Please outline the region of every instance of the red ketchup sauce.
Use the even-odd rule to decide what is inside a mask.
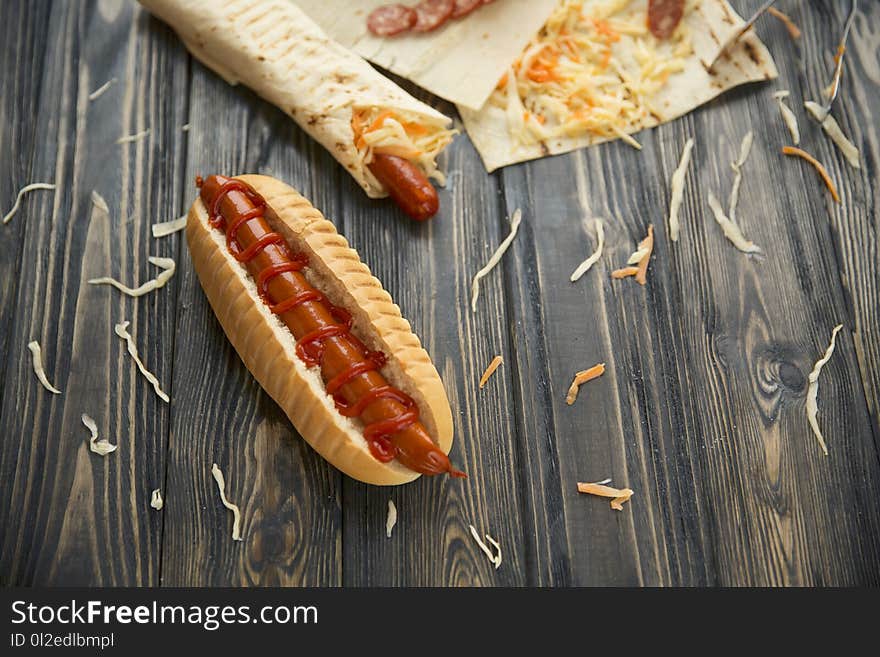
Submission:
[[[419,409],[412,398],[386,381],[378,371],[385,365],[387,358],[381,351],[371,351],[351,332],[352,318],[348,311],[336,306],[303,278],[281,298],[269,291],[272,282],[286,274],[299,273],[309,265],[307,255],[292,252],[284,237],[271,229],[265,219],[266,201],[244,181],[212,175],[208,180],[196,179],[209,212],[209,222],[212,227],[224,231],[228,250],[253,275],[261,300],[287,324],[296,338],[296,354],[308,367],[320,367],[325,375],[328,369],[324,361],[327,343],[337,337],[347,356],[336,356],[337,363],[331,376],[324,376],[326,389],[341,416],[362,418],[365,426],[363,432],[372,455],[381,462],[388,462],[396,458],[404,465],[423,474],[449,473],[454,476],[465,476],[452,467],[446,455],[434,445],[419,419]],[[305,312],[307,305],[311,310],[310,317],[325,317],[311,322],[311,330],[294,332],[294,314]],[[244,248],[238,238],[242,228],[248,228],[249,242]],[[234,213],[230,211],[230,195],[235,195]],[[375,405],[384,400],[380,410],[370,409]],[[257,258],[261,260],[260,268],[255,268]],[[355,385],[359,394],[351,392]],[[226,200],[226,215],[222,210]],[[340,369],[338,362],[345,363]]]

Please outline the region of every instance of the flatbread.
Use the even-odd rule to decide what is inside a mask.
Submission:
[[[365,108],[378,112],[390,110],[422,125],[432,134],[445,131],[451,119],[410,95],[359,57],[331,39],[295,5],[285,0],[140,0],[142,4],[176,31],[192,55],[232,84],[242,83],[289,115],[310,135],[330,151],[371,197],[380,198],[389,194],[367,168],[363,152],[356,147],[352,119],[354,112]]]
[[[482,107],[506,69],[546,20],[559,0],[502,0],[480,7],[460,19],[450,19],[437,31],[421,34],[410,32],[392,37],[376,37],[368,31],[366,17],[378,6],[389,4],[389,0],[364,0],[354,3],[349,0],[295,0],[297,4],[333,38],[365,58],[415,83],[438,96],[462,106],[476,110]],[[407,0],[404,4],[415,5],[417,0]]]
[[[624,128],[620,134],[604,134],[588,133],[572,137],[554,137],[526,145],[511,135],[508,124],[506,107],[493,102],[495,94],[480,111],[475,111],[463,106],[458,107],[466,129],[481,156],[488,171],[511,164],[565,152],[607,141],[670,121],[689,112],[735,86],[750,82],[773,79],[779,74],[768,50],[753,32],[749,32],[716,63],[713,72],[708,71],[708,64],[718,51],[724,35],[744,23],[725,0],[690,0],[680,28],[690,41],[692,52],[683,58],[682,71],[671,74],[658,92],[649,99],[651,111],[635,123]],[[626,72],[637,70],[632,39],[624,38],[610,46],[614,62]],[[628,16],[646,15],[648,0],[615,3],[625,7]],[[583,13],[587,16],[598,7],[609,7],[609,0],[585,0]],[[649,35],[643,39],[654,39]]]

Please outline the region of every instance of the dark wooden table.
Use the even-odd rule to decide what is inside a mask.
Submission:
[[[865,2],[852,34],[837,117],[864,153],[862,170],[851,169],[798,104],[818,95],[826,80],[847,2],[782,2],[805,33],[797,43],[772,18],[758,25],[780,68],[780,81],[741,88],[676,122],[641,135],[642,153],[619,142],[486,174],[467,136],[459,137],[447,153],[451,184],[441,193],[442,213],[428,225],[411,224],[387,203],[369,201],[332,158],[276,109],[243,88],[231,88],[191,58],[171,30],[131,2],[117,1],[5,1],[0,6],[2,97],[0,101],[0,208],[5,213],[25,181],[55,181],[58,192],[34,192],[0,235],[0,584],[42,585],[880,585],[880,294],[877,175],[880,139],[875,111],[880,103],[880,2]],[[268,172],[296,186],[339,227],[397,300],[432,355],[446,383],[457,427],[453,459],[470,474],[468,481],[427,478],[397,489],[368,487],[342,476],[313,453],[251,377],[226,341],[194,275],[182,235],[152,239],[150,224],[182,215],[195,196],[194,175],[214,173]],[[737,214],[746,234],[768,252],[764,260],[745,258],[723,238],[705,203],[708,190],[726,198],[732,176],[729,164],[749,128],[756,132]],[[789,139],[771,93],[790,88],[807,148],[827,164],[844,197],[836,206],[809,166],[779,154]],[[805,418],[806,377],[837,323],[845,324],[834,356],[823,372],[819,417],[831,454],[823,456]],[[688,135],[697,140],[683,208],[683,237],[675,246],[667,238],[668,181]],[[150,254],[175,258],[179,270],[165,288],[135,300],[85,281],[105,273],[133,283],[154,276]],[[484,281],[477,314],[469,311],[470,280],[508,231],[508,215],[522,207],[523,228],[499,268]],[[609,279],[653,222],[658,238],[647,286]],[[112,325],[127,318],[144,359],[173,397],[163,404],[135,369]],[[631,503],[616,513],[605,500],[576,493],[576,482],[609,478],[636,491]],[[229,497],[243,508],[244,543],[230,540],[231,516],[221,505],[209,470],[215,461],[225,470]],[[594,246],[593,216],[606,218],[607,252],[598,267],[575,285],[567,277]],[[608,365],[606,376],[584,388],[572,408],[564,400],[573,372],[602,360]],[[89,452],[80,413],[89,413],[119,450],[104,459]],[[500,540],[504,562],[496,571],[469,536],[468,523]],[[55,397],[38,386],[26,344],[40,341],[49,378],[64,391]],[[497,353],[506,361],[485,389],[476,386],[482,370]],[[389,497],[401,512],[393,539],[383,533]],[[148,140],[117,146],[118,137],[150,128]],[[161,487],[167,503],[160,513],[148,506],[152,489]],[[87,95],[114,76],[119,82],[91,103]],[[109,214],[92,206],[93,189],[109,201]],[[743,13],[758,3],[739,1]]]

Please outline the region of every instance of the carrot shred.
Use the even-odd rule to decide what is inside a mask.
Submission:
[[[635,277],[637,282],[642,285],[646,285],[646,278],[649,262],[652,254],[654,243],[653,225],[651,224],[648,228],[648,235],[639,245],[639,249],[647,249],[647,253],[638,264],[638,271]]]
[[[598,19],[593,19],[593,25],[598,33],[605,37],[607,43],[614,43],[620,40],[620,34],[612,28],[610,26],[606,21]]]
[[[556,48],[548,43],[532,61],[526,74],[528,78],[534,82],[542,83],[559,79],[555,71],[558,61],[559,55]]]
[[[606,47],[602,54],[602,59],[600,62],[600,68],[604,70],[609,66],[612,55],[611,45],[621,40],[620,34],[611,28],[606,21],[596,19],[592,20],[595,29],[604,39]]]
[[[628,266],[623,268],[615,270],[611,273],[611,277],[615,279],[621,279],[637,275],[639,271],[639,268],[635,266]]]
[[[602,484],[578,482],[577,485],[578,492],[612,499],[610,504],[612,509],[622,511],[622,504],[629,501],[634,493],[631,489],[618,489]]]
[[[559,44],[564,53],[571,61],[579,63],[582,61],[577,50],[577,46],[572,37],[560,34],[558,41]]]
[[[371,132],[377,129],[383,125],[385,119],[389,118],[393,116],[393,112],[390,110],[385,110],[378,115],[376,119],[372,122],[365,132]]]
[[[785,155],[796,156],[805,160],[811,164],[819,173],[830,192],[833,198],[837,203],[841,202],[839,194],[835,185],[825,167],[817,160],[813,156],[799,148],[787,146],[781,150]]]
[[[577,397],[580,385],[597,378],[603,375],[605,371],[605,363],[600,363],[590,368],[577,372],[575,375],[566,397],[566,404],[573,405]]]
[[[413,121],[409,122],[404,122],[391,110],[382,111],[368,126],[364,125],[367,114],[367,110],[353,111],[351,122],[355,146],[359,151],[367,148],[365,135],[382,127],[386,118],[393,118],[399,120],[406,134],[417,136],[427,134],[429,129],[421,124]],[[409,159],[420,156],[422,151],[414,150],[403,151],[399,149],[377,149],[377,152],[384,152]]]
[[[363,132],[363,119],[362,112],[357,111],[352,113],[351,125],[354,136],[354,140],[356,144],[361,141]],[[360,148],[359,144],[357,148]]]
[[[481,377],[479,383],[479,388],[482,389],[489,379],[503,362],[503,358],[499,355],[497,355],[486,368]]]
[[[838,88],[843,74],[843,68],[841,67],[835,69],[835,74],[831,82],[824,92],[827,97],[833,96],[836,88]],[[845,45],[841,43],[834,58],[835,66],[836,67],[840,64],[840,61],[846,51]]]
[[[790,17],[775,7],[770,7],[767,11],[783,23],[788,31],[792,39],[798,39],[801,37],[802,33],[798,26],[794,23]]]
[[[428,128],[425,126],[416,122],[403,122],[402,125],[406,133],[412,135],[423,135],[428,133]]]
[[[611,277],[615,279],[621,279],[634,276],[639,284],[644,285],[646,284],[647,271],[653,250],[654,242],[654,234],[652,223],[648,228],[648,235],[639,243],[637,251],[644,251],[644,254],[638,262],[636,267],[632,265],[612,271]]]
[[[527,77],[533,82],[542,83],[553,81],[557,79],[555,73],[549,69],[540,66],[536,67],[531,67],[527,73]]]

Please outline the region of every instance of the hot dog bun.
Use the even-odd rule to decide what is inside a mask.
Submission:
[[[208,211],[201,199],[197,199],[189,210],[186,233],[194,268],[208,299],[226,335],[245,364],[267,393],[279,404],[303,438],[332,465],[353,478],[376,485],[396,485],[414,480],[420,475],[394,461],[382,463],[370,454],[359,419],[343,417],[336,409],[319,374],[296,356],[294,337],[260,299],[254,282],[244,267],[228,251],[223,233],[210,227]],[[439,374],[411,327],[387,292],[332,223],[293,188],[274,178],[260,175],[245,175],[237,177],[255,189],[267,201],[266,220],[283,236],[294,250],[308,255],[307,279],[337,305],[351,312],[354,332],[370,349],[382,350],[389,358],[382,372],[391,383],[412,397],[419,406],[421,421],[444,454],[450,452],[453,430],[451,409]]]

